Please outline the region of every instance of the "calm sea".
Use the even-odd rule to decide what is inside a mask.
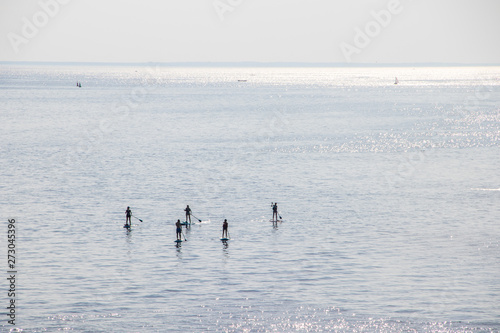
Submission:
[[[1,277],[1,331],[44,332],[48,331],[107,332],[500,332],[500,67],[422,68],[262,68],[204,67],[16,65],[2,64],[0,68],[0,157]],[[8,260],[8,219],[16,219],[15,297],[8,296],[10,286]],[[187,241],[174,244],[176,219],[183,220],[186,204],[192,208],[197,223],[182,231]],[[127,205],[134,213],[132,232],[123,229]],[[271,223],[271,202],[277,202],[283,222]],[[220,242],[222,221],[228,219],[230,242]],[[15,325],[10,325],[7,306],[15,299]]]

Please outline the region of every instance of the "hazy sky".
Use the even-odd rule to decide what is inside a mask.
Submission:
[[[9,0],[0,0],[0,61],[142,62],[237,62],[241,61],[282,62],[374,63],[500,63],[500,0],[248,0]]]

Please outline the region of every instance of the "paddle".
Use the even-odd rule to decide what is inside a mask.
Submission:
[[[197,218],[197,217],[192,214],[190,215],[192,216],[198,220],[200,222],[201,222],[203,221]]]
[[[138,218],[133,215],[132,216],[141,222],[143,222],[143,220]]]
[[[182,237],[183,236],[184,237],[184,241],[188,241],[187,240],[185,236],[181,230]]]

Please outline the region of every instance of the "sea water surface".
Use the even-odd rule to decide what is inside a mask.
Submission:
[[[60,331],[93,332],[500,332],[500,67],[319,68],[118,66],[1,64],[0,69],[0,183],[1,249],[4,259],[0,289],[2,309],[8,306],[7,219],[16,219],[16,326],[10,325],[5,314],[0,323],[1,331],[47,332]],[[176,246],[174,221],[183,220],[186,204],[192,208],[196,223],[182,232],[187,240]],[[271,202],[277,202],[283,222],[271,223]],[[135,216],[130,233],[123,228],[127,205]],[[228,219],[230,242],[220,242],[222,221]]]

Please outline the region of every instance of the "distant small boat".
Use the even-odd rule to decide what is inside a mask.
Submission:
[[[398,78],[396,77],[395,76],[395,80],[394,84],[398,84],[399,82]]]

